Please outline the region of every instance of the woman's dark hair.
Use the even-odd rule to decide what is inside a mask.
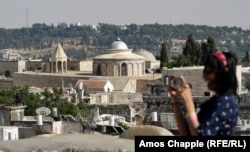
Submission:
[[[236,56],[229,52],[221,52],[225,55],[226,59],[226,68],[223,64],[217,57],[213,55],[209,55],[206,60],[204,65],[205,67],[203,73],[205,73],[207,69],[207,68],[211,68],[216,74],[216,82],[218,86],[217,90],[220,95],[224,94],[228,92],[238,95],[237,92],[238,85],[236,73],[236,69],[237,61]]]

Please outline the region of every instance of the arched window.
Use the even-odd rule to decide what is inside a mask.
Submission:
[[[62,68],[63,64],[62,61],[58,61],[57,63],[59,63],[57,65],[58,73],[62,73]]]
[[[127,76],[127,65],[124,63],[122,63],[121,68],[121,76]]]
[[[97,71],[96,75],[101,75],[101,65],[99,63],[97,66]]]

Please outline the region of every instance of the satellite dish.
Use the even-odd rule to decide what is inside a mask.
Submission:
[[[36,109],[36,113],[39,115],[48,115],[52,112],[51,111],[49,108],[45,107],[40,107]]]

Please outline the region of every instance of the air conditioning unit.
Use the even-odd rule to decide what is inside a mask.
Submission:
[[[213,95],[211,91],[206,91],[208,92],[204,92],[204,96],[207,96],[211,97]]]

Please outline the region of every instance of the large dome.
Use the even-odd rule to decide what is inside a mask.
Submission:
[[[110,50],[128,50],[128,46],[127,48],[126,42],[125,44],[124,42],[119,39],[121,38],[119,38],[111,44]]]
[[[128,48],[126,44],[118,38],[117,40],[112,43],[110,49],[106,51],[108,52],[108,53],[101,55],[95,56],[93,59],[93,74],[97,75],[106,76],[141,76],[145,74],[145,59],[144,57],[134,53],[132,53],[132,50]]]
[[[145,50],[141,50],[136,53],[137,54],[141,56],[145,57],[145,60],[148,61],[156,61],[156,59],[154,55],[150,52]]]

